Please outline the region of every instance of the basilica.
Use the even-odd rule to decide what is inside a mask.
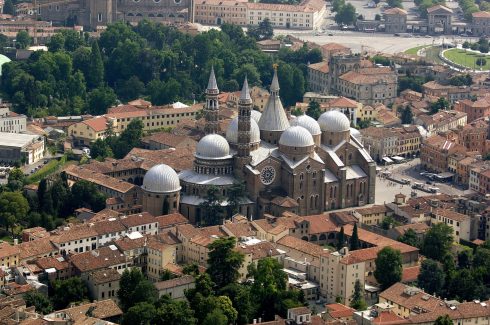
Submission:
[[[201,203],[205,201],[209,187],[216,187],[224,199],[235,182],[245,183],[247,196],[240,199],[239,212],[249,218],[261,218],[265,213],[278,216],[287,211],[300,215],[314,215],[329,210],[359,206],[374,202],[375,190],[376,164],[361,143],[357,130],[351,129],[349,119],[340,111],[328,111],[322,114],[317,121],[306,115],[289,118],[280,100],[278,76],[276,70],[270,87],[270,96],[263,112],[254,111],[247,80],[245,79],[238,103],[238,117],[231,121],[224,137],[219,134],[219,108],[218,99],[219,91],[213,69],[206,92],[206,101],[204,110],[206,135],[198,142],[194,157],[193,168],[176,173],[171,167],[162,164],[152,167],[146,174],[143,181],[143,209],[155,215],[160,215],[165,204],[171,210],[180,212],[192,222],[201,223]],[[222,206],[226,207],[229,203],[223,199]]]

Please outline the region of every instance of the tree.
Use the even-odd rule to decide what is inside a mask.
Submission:
[[[229,204],[231,215],[233,215],[239,212],[239,206],[240,202],[246,195],[246,191],[245,184],[242,182],[234,182],[227,192],[227,196]]]
[[[3,8],[3,14],[11,15],[15,15],[15,8],[13,4],[12,0],[5,0]]]
[[[349,306],[357,310],[364,310],[368,307],[364,298],[364,291],[362,285],[359,280],[358,278],[355,283],[353,297],[352,295],[352,300]]]
[[[449,315],[445,314],[447,315],[442,316],[442,315],[438,317],[434,323],[434,325],[453,325],[453,322],[449,316]]]
[[[128,80],[124,80],[120,81],[116,84],[116,91],[117,95],[122,101],[126,101],[133,100],[139,97],[145,93],[145,84],[136,76],[131,76]]]
[[[18,32],[16,36],[16,47],[20,49],[25,49],[29,47],[32,43],[32,40],[27,31],[22,30]]]
[[[248,29],[248,33],[247,31],[248,36],[252,37],[259,41],[267,39],[271,39],[273,36],[273,28],[271,23],[269,19],[265,17],[265,19],[261,21],[257,27],[249,26]]]
[[[83,282],[80,277],[72,277],[65,280],[55,280],[52,285],[53,294],[52,299],[53,305],[56,310],[62,309],[66,307],[71,303],[80,302],[88,298],[87,292],[88,294],[87,288]]]
[[[402,111],[401,116],[401,120],[402,124],[412,124],[413,120],[413,113],[411,108],[408,104]]]
[[[111,137],[107,139],[108,142],[111,147],[113,153],[115,158],[122,159],[133,148],[140,145],[143,134],[143,130],[144,126],[142,121],[138,119],[133,119],[128,125],[118,138],[116,137]]]
[[[136,268],[132,268],[130,271],[125,269],[121,277],[120,284],[120,288],[117,293],[122,310],[126,311],[137,304],[143,302],[152,303],[156,301],[157,295],[156,290],[152,283],[145,279],[140,270]]]
[[[450,104],[446,98],[442,97],[441,97],[435,102],[430,104],[430,114],[434,114],[438,112],[440,110],[445,110],[449,108],[450,108]]]
[[[23,171],[19,168],[13,168],[9,173],[8,179],[7,186],[11,191],[18,191],[22,190],[23,186],[24,186],[25,178]]]
[[[80,180],[73,185],[71,189],[71,194],[72,200],[71,207],[73,210],[81,207],[85,207],[97,212],[105,208],[106,196],[98,190],[94,183],[89,182],[85,180]]]
[[[359,241],[358,232],[357,223],[355,223],[353,229],[352,235],[350,239],[350,245],[349,250],[353,251],[359,249],[360,245]]]
[[[375,16],[375,20],[378,21],[382,20],[381,19],[381,15],[380,14],[376,14]]]
[[[91,51],[90,57],[90,61],[88,67],[88,75],[85,76],[87,80],[87,84],[90,89],[101,87],[103,83],[104,79],[104,65],[102,59],[101,53],[97,41],[93,41]]]
[[[390,7],[395,8],[395,7],[403,9],[403,7],[402,0],[387,0],[387,3]]]
[[[420,272],[417,279],[419,286],[424,289],[424,291],[429,293],[434,294],[440,295],[445,283],[445,276],[444,271],[441,266],[438,262],[431,259],[427,259],[422,262]]]
[[[250,286],[246,286],[236,283],[232,283],[223,288],[219,289],[219,294],[230,298],[234,307],[238,313],[237,320],[237,324],[242,325],[249,324],[254,312],[253,304],[251,299],[250,290]]]
[[[472,264],[473,256],[472,250],[468,249],[464,249],[463,251],[459,252],[458,257],[458,264],[459,268],[467,268],[467,269],[471,268]]]
[[[344,228],[342,225],[339,233],[337,237],[337,243],[336,247],[338,251],[339,250],[343,248],[345,244],[345,241]]]
[[[307,112],[306,110],[306,115],[310,116],[311,117],[316,120],[319,118],[322,112],[321,113],[320,105],[319,103],[315,101],[311,101],[308,105]]]
[[[487,62],[485,58],[480,57],[476,59],[475,63],[476,65],[481,67],[486,65]],[[488,53],[488,50],[487,51]]]
[[[209,253],[207,273],[210,275],[211,279],[216,285],[219,288],[224,287],[229,284],[236,282],[240,276],[238,271],[244,260],[244,255],[234,250],[236,242],[235,237],[224,237],[216,240],[209,245],[208,244]]]
[[[192,264],[187,264],[183,266],[183,271],[182,269],[183,274],[189,275],[193,275],[195,277],[200,274],[198,264],[194,263],[190,263]]]
[[[229,324],[227,317],[226,317],[220,309],[216,309],[211,312],[212,313],[207,314],[207,315],[202,324],[205,325],[225,325]]]
[[[197,323],[197,320],[194,316],[194,311],[191,309],[186,301],[176,301],[171,299],[168,295],[164,295],[158,300],[156,304],[157,308],[156,314],[153,320],[153,324],[158,325],[175,325],[186,324],[193,325]]]
[[[347,26],[355,24],[357,17],[356,11],[354,6],[352,4],[348,3],[340,8],[340,9],[337,13],[334,18],[335,22],[339,25],[343,25]]]
[[[460,269],[455,272],[448,286],[448,298],[458,299],[459,301],[464,300],[469,301],[478,298],[477,290],[478,284],[477,279],[473,275],[471,271],[467,269]]]
[[[123,315],[121,323],[123,325],[131,325],[135,324],[146,325],[154,324],[153,320],[157,311],[154,305],[150,303],[146,302],[140,302],[127,310]]]
[[[453,242],[453,231],[451,227],[443,223],[439,223],[432,226],[426,234],[421,247],[421,253],[425,256],[432,259],[440,261],[442,257],[449,253]]]
[[[4,225],[7,231],[10,227],[13,234],[13,227],[15,223],[25,219],[29,210],[29,205],[27,199],[19,192],[2,192],[0,195],[0,220],[3,220]]]
[[[223,200],[220,194],[220,190],[214,186],[210,186],[207,191],[206,200],[200,204],[201,212],[201,219],[199,223],[209,226],[219,224],[221,224],[223,210],[221,206],[221,201]]]
[[[332,12],[336,12],[340,11],[341,8],[345,6],[345,0],[333,0],[332,3]]]
[[[43,294],[39,292],[34,290],[29,292],[25,294],[24,295],[23,297],[26,303],[27,307],[34,306],[37,312],[45,315],[51,313],[53,310],[51,303],[47,297]]]
[[[479,49],[480,52],[483,53],[488,53],[490,49],[488,42],[484,44],[480,44]]]
[[[98,115],[105,114],[108,108],[115,105],[117,98],[112,88],[106,86],[102,86],[95,89],[88,93],[88,98],[87,105],[88,103],[87,111],[94,115]]]
[[[177,277],[176,275],[169,270],[168,269],[164,269],[160,275],[160,281],[165,281],[173,279]]]
[[[470,43],[467,41],[465,41],[462,45],[463,48],[466,49],[470,48]]]
[[[374,274],[377,281],[381,286],[382,290],[384,290],[388,288],[395,283],[400,281],[402,277],[402,259],[401,254],[399,250],[395,250],[390,247],[385,247],[380,251],[378,252],[377,257],[375,261],[376,268]]]
[[[420,243],[416,232],[412,229],[408,229],[404,234],[400,236],[397,240],[408,245],[415,247],[419,247]]]
[[[105,140],[99,138],[93,143],[92,144],[90,150],[91,157],[96,159],[99,160],[103,160],[108,157],[112,157],[113,155],[111,148]]]

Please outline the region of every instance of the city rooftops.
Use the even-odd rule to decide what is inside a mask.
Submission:
[[[22,148],[27,146],[38,141],[41,141],[43,138],[38,135],[33,135],[16,133],[0,132],[0,147],[11,147]]]

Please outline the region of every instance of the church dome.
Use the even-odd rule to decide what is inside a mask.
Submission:
[[[321,130],[319,125],[318,122],[311,117],[307,115],[300,115],[290,121],[291,126],[300,126],[306,129],[313,135],[317,135],[321,134]]]
[[[350,122],[346,115],[339,111],[332,110],[322,114],[318,120],[318,122],[322,131],[337,132],[342,132],[350,130]]]
[[[358,130],[354,128],[350,128],[350,134],[358,140],[360,141],[362,137],[362,136],[359,130]]]
[[[225,158],[230,155],[230,148],[227,140],[223,137],[217,134],[209,134],[202,138],[198,143],[196,149],[196,155],[200,158],[208,159]]]
[[[226,139],[229,143],[236,144],[238,141],[238,117],[233,118],[230,123],[226,132]],[[260,142],[260,131],[258,126],[256,122],[252,116],[251,123],[251,143],[255,143]]]
[[[251,118],[257,123],[258,123],[262,115],[262,113],[256,110],[251,110]]]
[[[163,164],[159,164],[152,167],[144,176],[142,188],[146,191],[156,193],[166,193],[179,191],[181,188],[179,178],[177,174],[174,169],[167,165]]]
[[[304,147],[313,146],[314,142],[313,138],[311,134],[308,130],[303,127],[299,126],[291,126],[283,132],[280,138],[279,143],[281,145],[291,147]]]

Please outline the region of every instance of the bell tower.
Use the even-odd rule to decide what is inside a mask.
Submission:
[[[214,67],[212,67],[206,92],[206,102],[204,110],[205,118],[205,133],[208,134],[218,133],[219,125],[219,108],[218,99],[219,91],[216,80],[215,76]]]
[[[235,167],[239,177],[243,177],[243,169],[245,165],[250,163],[252,159],[250,154],[252,145],[251,140],[251,118],[252,102],[247,77],[245,78],[238,103],[238,122],[237,145],[237,153],[235,157],[236,166]]]

